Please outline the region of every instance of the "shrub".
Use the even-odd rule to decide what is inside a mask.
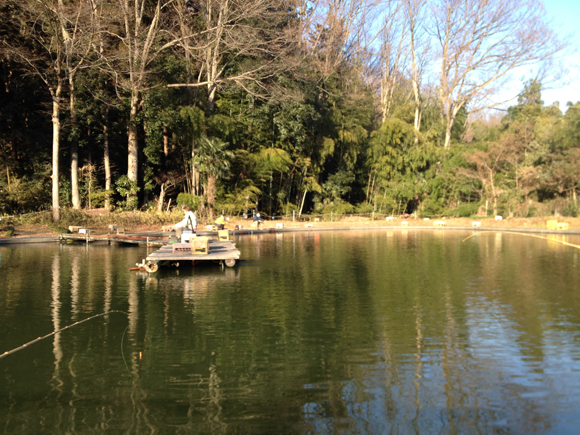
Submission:
[[[426,198],[421,204],[419,213],[421,217],[437,216],[444,214],[444,208],[442,204],[438,201],[430,198]]]
[[[280,207],[280,211],[282,215],[287,216],[292,215],[293,212],[298,212],[298,207],[294,204],[290,202],[286,203],[285,203]]]
[[[374,209],[373,205],[367,202],[362,202],[364,203],[360,203],[355,206],[355,212],[359,214],[367,214],[371,213],[375,210]]]
[[[449,212],[451,216],[460,217],[468,217],[476,214],[479,208],[479,203],[469,203],[467,204],[462,204]]]
[[[30,180],[26,177],[21,178],[13,178],[9,186],[2,179],[0,182],[0,213],[13,214],[24,213],[36,210],[40,210],[48,208],[51,202],[50,190],[50,185],[45,178],[34,178]]]
[[[118,207],[128,210],[133,210],[137,208],[138,202],[138,198],[136,194],[140,191],[137,181],[133,181],[129,179],[126,175],[121,175],[115,183],[115,189],[123,199],[117,203]]]
[[[68,229],[61,226],[55,225],[49,225],[49,227],[53,229],[56,233],[63,234],[69,233],[69,231]]]
[[[564,208],[560,212],[562,216],[567,217],[577,217],[578,215],[578,209],[574,204],[570,203]]]
[[[177,206],[185,206],[185,205],[189,206],[191,210],[196,211],[200,208],[199,207],[203,202],[203,198],[194,195],[189,193],[182,192],[178,194],[176,201]]]
[[[90,208],[99,208],[103,207],[108,196],[110,198],[114,194],[114,190],[97,190],[88,195],[90,202]]]
[[[345,214],[352,214],[355,209],[353,205],[345,201],[337,200],[325,206],[321,212],[325,215],[329,215],[328,218],[329,220],[331,212],[333,216],[333,220],[335,219],[337,220]]]
[[[530,218],[536,216],[536,208],[534,207],[529,207],[526,213],[526,216],[524,217]]]

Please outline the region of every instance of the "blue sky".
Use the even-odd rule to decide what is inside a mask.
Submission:
[[[542,94],[545,104],[551,104],[556,101],[560,101],[560,108],[565,111],[567,102],[571,101],[575,103],[580,101],[580,9],[580,0],[546,0],[544,4],[548,17],[552,23],[552,28],[556,30],[561,36],[569,35],[570,51],[575,51],[575,53],[567,56],[562,59],[563,63],[569,70],[568,74],[560,84],[555,84],[553,89],[545,89]]]

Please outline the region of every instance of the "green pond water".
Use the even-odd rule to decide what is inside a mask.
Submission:
[[[243,236],[235,240],[244,260],[232,269],[217,266],[168,268],[150,276],[128,270],[147,255],[147,248],[100,245],[0,245],[0,354],[38,337],[110,309],[124,311],[92,319],[0,360],[0,433],[259,434],[299,434],[332,433],[367,434],[578,433],[580,425],[580,250],[551,241],[515,234],[481,233],[464,241],[472,232],[406,230],[344,231]],[[580,237],[561,239],[580,245]]]

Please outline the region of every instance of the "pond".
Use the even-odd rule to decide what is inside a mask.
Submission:
[[[148,254],[146,248],[99,245],[17,245],[0,247],[0,354],[51,332],[100,313],[118,310],[77,325],[0,360],[0,430],[4,433],[234,433],[238,434],[389,433],[577,433],[580,419],[580,249],[535,237],[504,233],[473,233],[462,231],[415,231],[411,229],[268,234],[235,238],[244,260],[232,269],[217,266],[168,268],[152,275],[128,271]],[[565,240],[580,245],[578,237]]]

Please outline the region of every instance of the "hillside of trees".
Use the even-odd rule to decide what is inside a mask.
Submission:
[[[547,63],[566,47],[544,20],[545,12],[540,1],[513,2],[506,0],[393,0],[378,2],[367,0],[36,0],[5,0],[0,7],[0,214],[11,215],[50,209],[54,220],[60,220],[60,209],[166,209],[176,204],[188,204],[210,219],[216,209],[234,215],[256,208],[269,215],[338,213],[417,214],[421,216],[512,216],[577,215],[580,179],[580,102],[569,103],[565,114],[555,105],[545,106],[541,96],[543,75],[529,77],[523,89],[514,90],[518,103],[502,111],[495,97],[521,68]]]

